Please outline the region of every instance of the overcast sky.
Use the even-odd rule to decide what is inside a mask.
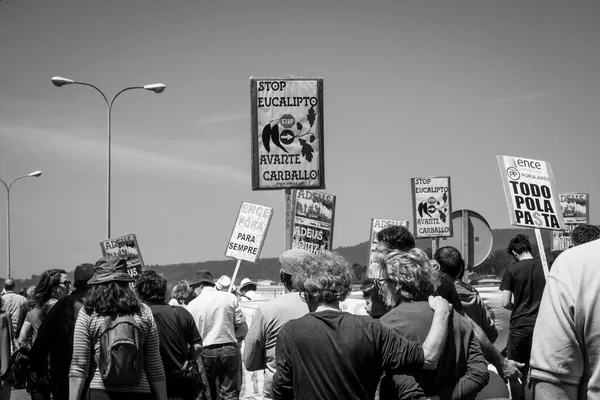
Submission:
[[[276,208],[261,257],[277,256],[283,249],[283,191],[251,191],[249,77],[307,76],[324,78],[326,192],[337,195],[334,247],[352,245],[368,240],[370,218],[412,219],[410,177],[451,175],[454,210],[469,208],[482,214],[494,229],[510,227],[496,155],[504,154],[551,161],[559,192],[579,191],[591,193],[592,223],[599,224],[594,205],[599,197],[600,57],[598,44],[600,1],[505,0],[441,1],[283,1],[131,0],[126,1],[6,0],[0,2],[0,178],[6,181],[38,169],[44,172],[40,178],[19,180],[11,190],[12,276],[22,278],[49,268],[73,269],[78,263],[95,261],[101,254],[98,242],[104,238],[106,213],[106,108],[98,92],[83,86],[53,87],[50,78],[57,75],[95,84],[110,97],[125,87],[161,82],[168,86],[163,94],[131,90],[118,98],[113,109],[112,174],[112,236],[136,232],[147,265],[221,259],[242,200]],[[6,264],[6,215],[0,212],[0,269]],[[0,208],[6,208],[6,197],[1,196]]]

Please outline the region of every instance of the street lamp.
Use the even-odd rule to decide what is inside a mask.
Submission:
[[[11,274],[10,255],[11,246],[10,241],[10,189],[14,183],[18,180],[23,178],[34,177],[38,177],[42,175],[42,171],[37,170],[26,175],[23,175],[15,178],[7,185],[5,181],[1,179],[0,180],[6,189],[7,195],[7,278],[5,279],[10,279]]]
[[[91,87],[100,93],[106,104],[108,113],[107,138],[107,198],[106,211],[107,215],[106,228],[106,235],[107,239],[111,237],[111,153],[111,118],[112,107],[115,100],[120,94],[128,90],[141,89],[151,91],[158,94],[164,92],[166,85],[159,83],[150,84],[142,86],[138,86],[128,87],[120,91],[109,101],[105,94],[97,87],[91,84],[85,82],[81,82],[62,77],[56,76],[52,78],[52,83],[59,88],[65,85],[77,84]]]

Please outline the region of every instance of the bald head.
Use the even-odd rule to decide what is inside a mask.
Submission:
[[[6,291],[14,291],[15,287],[15,283],[13,279],[7,279],[4,284],[4,287]]]

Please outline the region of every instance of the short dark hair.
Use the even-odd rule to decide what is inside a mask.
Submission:
[[[464,271],[465,263],[459,251],[455,247],[449,246],[439,248],[434,255],[435,262],[436,260],[440,266],[441,271],[454,279],[461,277]]]
[[[148,304],[165,304],[167,295],[167,280],[157,274],[153,271],[143,272],[139,277],[136,283],[136,290],[141,300]]]
[[[571,239],[573,246],[576,246],[593,241],[600,238],[600,229],[596,226],[591,225],[587,224],[581,224],[576,227],[571,233]]]
[[[388,248],[389,251],[396,250],[403,251],[407,251],[415,247],[415,241],[413,235],[406,227],[399,225],[395,225],[391,226],[388,226],[377,233],[377,240]]]
[[[508,253],[512,255],[513,251],[519,255],[525,252],[532,252],[532,248],[528,236],[523,234],[519,234],[510,241],[508,247]]]
[[[280,271],[280,280],[284,286],[285,286],[288,291],[293,291],[294,289],[293,280],[293,276],[282,271]]]

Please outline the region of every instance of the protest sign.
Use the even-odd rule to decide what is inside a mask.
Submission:
[[[144,264],[135,233],[117,237],[116,237],[101,241],[100,244],[103,256],[112,255],[125,260],[127,265],[129,275],[137,279],[140,274]]]
[[[250,78],[251,102],[252,190],[261,190],[295,188],[325,189],[323,121],[323,78]]]
[[[409,221],[405,220],[401,220],[381,219],[371,218],[370,238],[369,261],[368,266],[372,265],[373,261],[373,257],[376,250],[377,242],[378,244],[377,237],[378,232],[385,228],[389,226],[397,226],[397,225],[406,227],[408,230],[409,226]]]
[[[415,237],[422,238],[449,237],[453,235],[452,227],[452,220],[448,217],[452,214],[451,199],[451,184],[449,176],[441,176],[439,177],[433,177],[411,178],[411,188],[413,204],[414,227]]]
[[[325,251],[331,251],[333,242],[333,234],[336,196],[316,191],[300,189],[294,189],[291,194],[292,204],[292,216],[291,231],[287,233],[291,236],[291,248],[296,248],[308,250],[316,254]]]
[[[562,193],[558,195],[562,215],[565,223],[568,224],[589,224],[589,193]]]
[[[248,261],[256,263],[259,257],[264,241],[273,213],[272,208],[246,202],[242,202],[232,233],[226,248],[225,255],[227,257]]]
[[[555,189],[555,182],[550,163],[544,161],[508,156],[497,156],[504,187],[510,219],[512,225],[541,229],[560,230],[564,229],[564,224],[557,193]]]
[[[565,229],[562,231],[553,231],[553,237],[551,249],[554,251],[562,251],[572,247],[571,233],[578,225],[589,223],[589,193],[562,193],[558,195],[561,211],[565,224]]]

